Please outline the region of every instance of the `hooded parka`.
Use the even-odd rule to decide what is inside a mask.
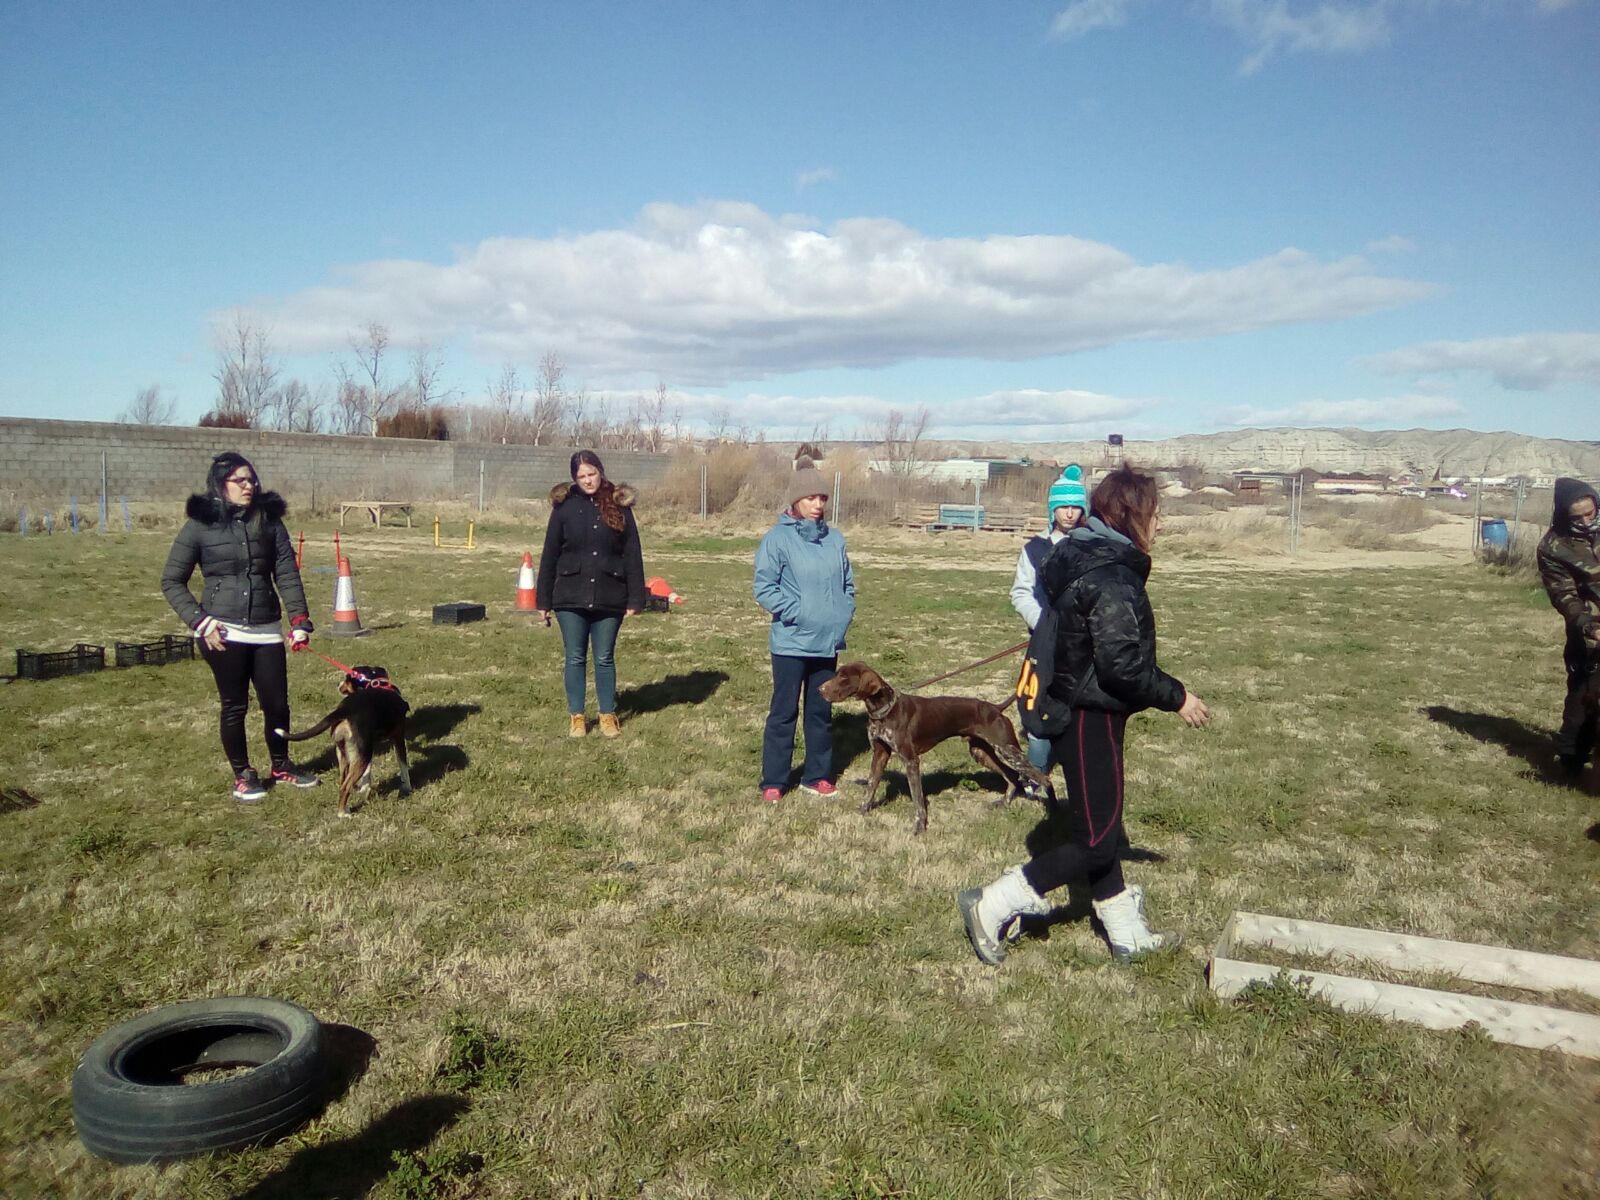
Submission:
[[[203,494],[191,495],[186,506],[187,521],[175,539],[161,576],[162,592],[176,613],[192,629],[198,629],[207,618],[238,625],[267,625],[280,620],[286,607],[292,623],[309,631],[307,603],[290,539],[283,522],[288,506],[279,494],[269,491],[258,496],[249,510],[229,505],[219,497]],[[197,564],[203,576],[202,596],[198,602],[187,585]]]
[[[1155,621],[1145,588],[1152,560],[1129,539],[1094,516],[1086,525],[1073,530],[1053,551],[1041,571],[1044,589],[1058,615],[1055,670],[1050,693],[1075,708],[1130,714],[1148,708],[1178,711],[1187,695],[1183,684],[1157,666]]]

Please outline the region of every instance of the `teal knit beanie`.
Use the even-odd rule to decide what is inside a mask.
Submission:
[[[1089,510],[1088,496],[1083,480],[1083,469],[1077,464],[1073,463],[1064,468],[1061,475],[1050,488],[1047,498],[1046,511],[1046,521],[1053,524],[1056,509],[1065,506],[1073,506],[1082,509],[1086,515]]]

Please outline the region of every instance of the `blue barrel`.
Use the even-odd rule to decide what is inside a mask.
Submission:
[[[1482,545],[1486,548],[1503,551],[1509,549],[1509,535],[1506,523],[1503,519],[1482,519],[1480,525],[1480,537]]]

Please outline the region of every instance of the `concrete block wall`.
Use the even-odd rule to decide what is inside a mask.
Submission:
[[[550,486],[567,478],[571,447],[537,447],[156,426],[0,417],[0,502],[64,501],[74,494],[85,509],[100,496],[103,457],[108,496],[133,501],[179,501],[202,488],[210,458],[223,450],[236,450],[254,463],[266,487],[281,492],[297,505],[324,505],[353,499],[477,500],[481,461],[486,501],[545,496]],[[607,451],[603,456],[610,477],[646,487],[664,477],[669,456]]]

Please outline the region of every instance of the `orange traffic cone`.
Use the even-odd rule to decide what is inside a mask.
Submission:
[[[525,551],[519,571],[514,612],[523,615],[535,615],[538,611],[531,552]]]
[[[362,625],[357,608],[349,559],[341,556],[335,596],[333,623],[328,633],[333,636],[361,636],[371,632]]]

